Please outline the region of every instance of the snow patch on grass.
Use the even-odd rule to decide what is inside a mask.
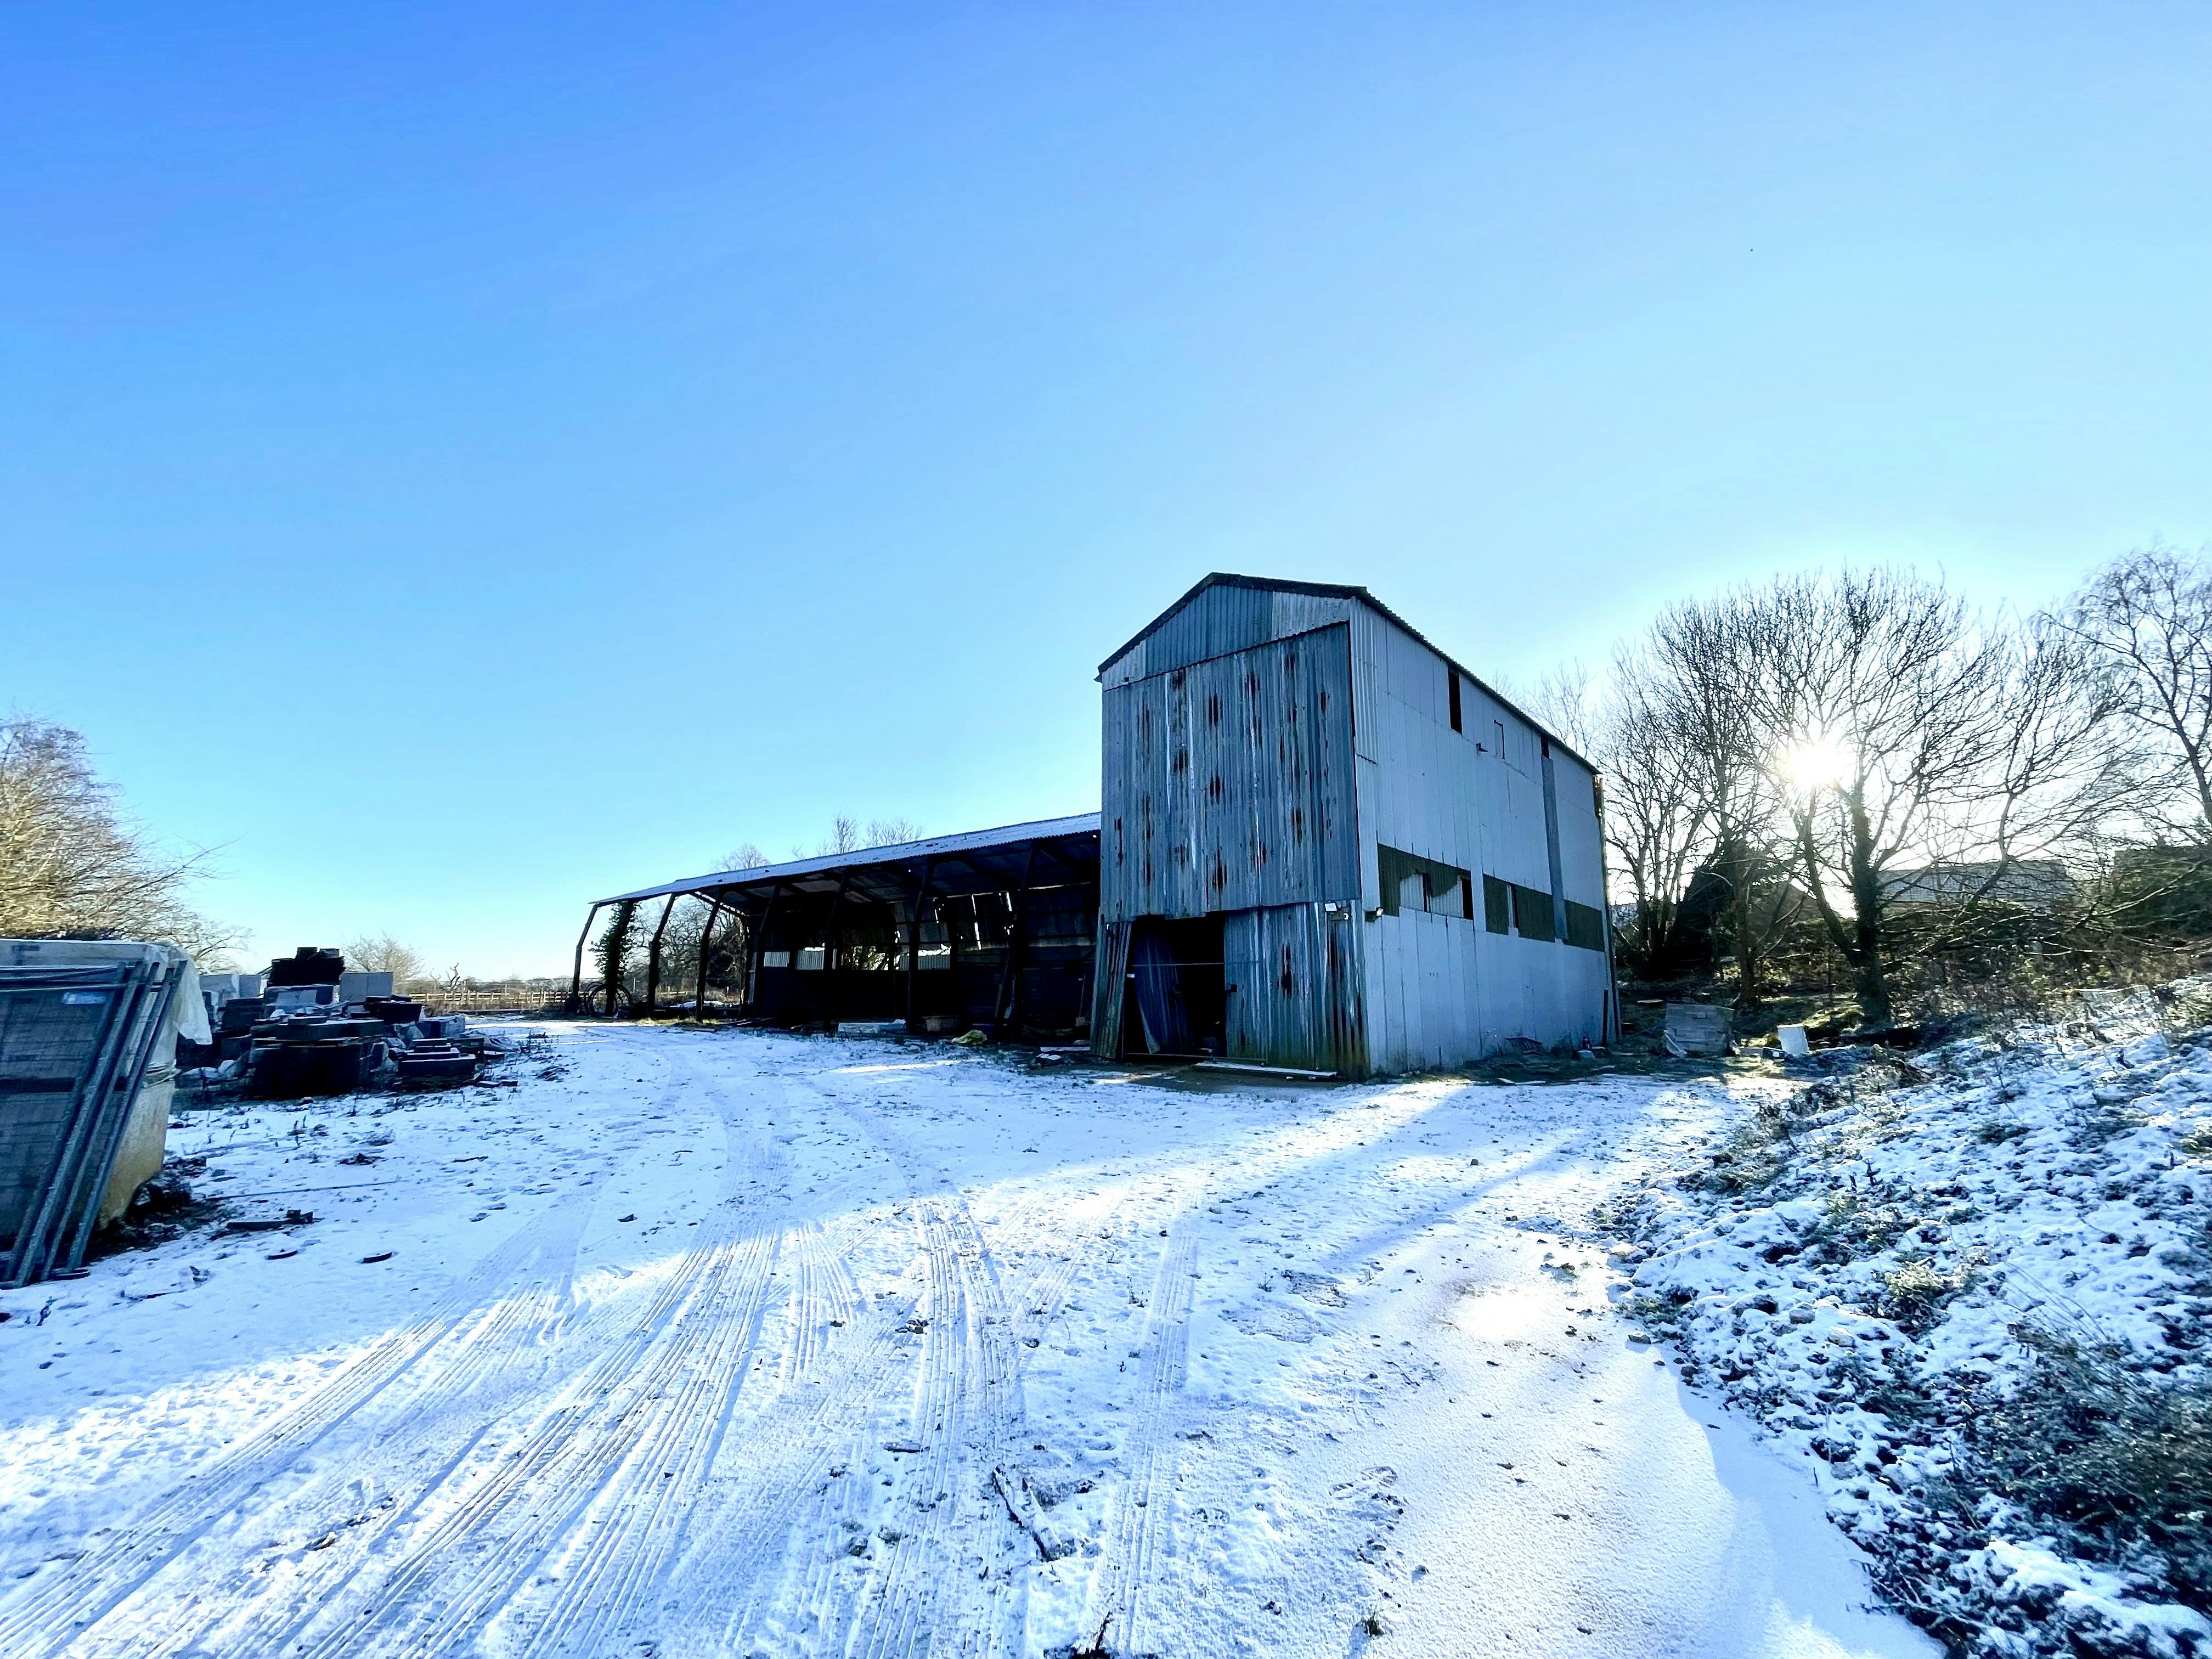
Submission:
[[[1883,1593],[1960,1655],[2191,1655],[2212,1651],[2212,1373],[2203,1363],[2212,1294],[2212,1055],[2205,1034],[2161,1031],[2159,1003],[2116,1001],[2098,1018],[2026,1026],[1906,1058],[1877,1054],[1788,1097],[1771,1097],[1694,1167],[1656,1179],[1608,1217],[1632,1242],[1636,1311],[1678,1344],[1686,1376],[1710,1381],[1813,1470],[1831,1515],[1874,1559]]]

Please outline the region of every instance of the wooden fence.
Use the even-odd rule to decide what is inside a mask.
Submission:
[[[431,990],[410,994],[410,999],[420,1002],[428,1014],[511,1012],[530,1014],[556,1007],[566,997],[565,987],[558,990],[519,984],[459,991]]]

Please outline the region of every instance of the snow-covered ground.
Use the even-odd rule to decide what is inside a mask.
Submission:
[[[2092,999],[2081,1018],[1969,1040],[1904,1060],[1877,1059],[1799,1097],[1760,1131],[1744,1125],[1622,1210],[1640,1244],[1636,1277],[1655,1322],[1677,1336],[1684,1358],[1816,1476],[1832,1516],[1883,1561],[1886,1584],[1948,1629],[1962,1650],[1999,1655],[2186,1655],[2212,1652],[2212,1621],[2179,1600],[2205,1562],[2161,1553],[2157,1503],[2185,1512],[2202,1501],[2180,1485],[2157,1495],[2124,1475],[2120,1503],[2149,1524],[2074,1528],[2033,1499],[2084,1439],[2124,1440],[2130,1401],[2152,1418],[2161,1397],[2203,1397],[2212,1322],[2212,1056],[2201,1031],[2175,1041],[2153,998]],[[2095,1369],[2042,1376],[2045,1396],[2077,1388],[2073,1426],[2046,1445],[2018,1402],[2055,1345],[2099,1357]],[[2146,1486],[2180,1460],[2153,1449],[2140,1454]]]
[[[1678,1378],[1608,1306],[1623,1291],[1589,1217],[1744,1114],[1721,1088],[1616,1076],[1547,1087],[1430,1080],[1334,1087],[1128,1071],[907,1042],[555,1025],[556,1060],[508,1066],[519,1086],[196,1115],[171,1147],[210,1158],[198,1186],[236,1194],[234,1216],[317,1215],[290,1231],[192,1237],[98,1264],[89,1278],[0,1295],[0,1631],[8,1656],[1067,1654],[1827,1656],[1931,1653],[1901,1620],[1869,1610],[1861,1557],[1828,1522],[1812,1481]]]

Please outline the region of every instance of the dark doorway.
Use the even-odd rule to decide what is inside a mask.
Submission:
[[[1186,1056],[1221,1054],[1224,1050],[1224,987],[1222,918],[1218,915],[1186,920],[1141,916],[1132,922],[1127,1000],[1122,1024],[1123,1053]]]

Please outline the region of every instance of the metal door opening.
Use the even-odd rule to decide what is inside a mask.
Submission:
[[[1225,1001],[1223,920],[1218,915],[1185,920],[1142,916],[1133,921],[1122,1026],[1122,1053],[1187,1057],[1218,1056],[1225,1052]]]

